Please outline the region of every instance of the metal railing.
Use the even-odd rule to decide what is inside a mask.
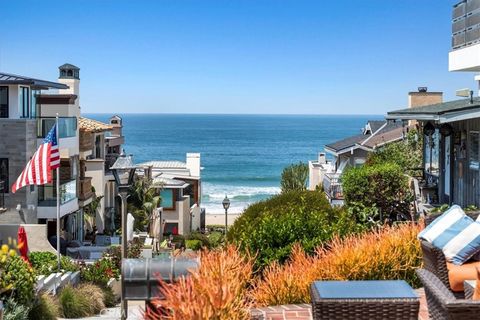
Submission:
[[[59,117],[59,124],[58,128],[59,130],[59,138],[64,138],[75,137],[77,133],[77,117]],[[51,129],[55,123],[55,117],[37,117],[38,124],[38,128],[37,137],[40,138],[45,138],[48,133]]]
[[[43,207],[56,206],[57,195],[56,192],[56,185],[44,185],[38,187],[38,205]],[[62,205],[72,200],[77,198],[77,185],[76,180],[72,180],[67,182],[60,185],[60,204]]]
[[[326,173],[323,180],[323,184],[324,190],[328,197],[332,200],[343,200],[344,198],[343,193],[343,189],[341,183],[341,175],[338,173]]]

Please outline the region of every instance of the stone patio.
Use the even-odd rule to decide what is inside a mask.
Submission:
[[[311,304],[299,304],[297,305],[292,305],[272,306],[261,308],[251,309],[252,320],[312,320]],[[420,297],[420,305],[419,320],[429,320],[428,312],[424,290],[422,289],[415,290]]]

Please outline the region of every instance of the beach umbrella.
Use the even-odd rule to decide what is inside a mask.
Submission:
[[[18,248],[21,256],[23,260],[29,263],[28,256],[28,246],[27,235],[25,230],[23,226],[20,226],[18,230],[18,236],[17,234],[18,242]]]

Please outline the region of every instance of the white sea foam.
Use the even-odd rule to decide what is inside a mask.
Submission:
[[[202,201],[202,207],[205,207],[207,213],[223,213],[224,211],[222,204],[223,200],[226,194],[231,202],[229,212],[234,213],[240,213],[249,205],[255,202],[265,199],[279,193],[281,188],[272,186],[240,186],[220,184],[212,184],[207,182],[203,184],[203,188],[202,192],[203,196]]]

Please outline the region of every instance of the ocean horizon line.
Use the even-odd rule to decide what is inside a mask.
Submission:
[[[218,116],[232,115],[235,116],[316,116],[349,117],[363,117],[370,116],[381,117],[385,117],[385,114],[325,114],[317,113],[319,114],[310,113],[312,114],[306,113],[249,113],[179,113],[157,112],[100,112],[85,112],[85,114],[92,115],[110,115],[114,114],[133,115],[179,115]]]

